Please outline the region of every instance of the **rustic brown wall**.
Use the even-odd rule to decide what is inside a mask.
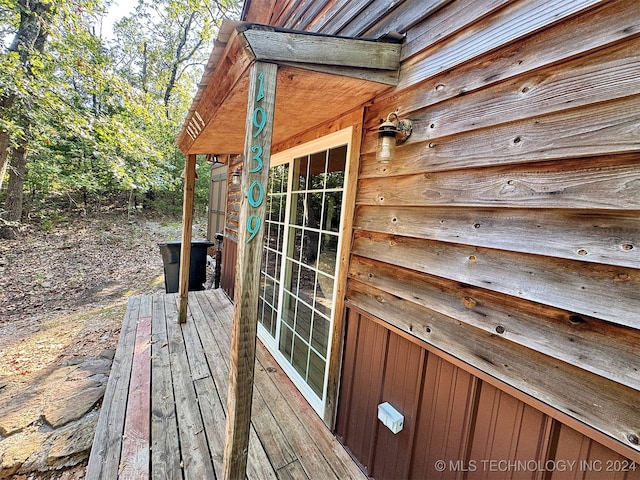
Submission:
[[[241,194],[240,185],[233,185],[232,178],[233,172],[242,165],[242,156],[237,155],[235,156],[230,156],[227,173],[228,177],[227,186],[226,221],[224,229],[224,236],[221,269],[221,287],[232,301],[234,297],[234,293],[237,253],[238,231]]]
[[[395,110],[414,122],[414,133],[390,166],[375,162],[375,137],[363,136],[346,301],[411,337],[454,357],[468,372],[481,372],[499,381],[502,389],[522,391],[544,407],[527,422],[562,453],[570,451],[568,437],[587,445],[584,434],[631,458],[640,459],[640,418],[636,401],[640,396],[640,220],[640,3],[635,0],[513,0],[447,0],[388,2],[373,0],[274,0],[267,4],[253,1],[247,11],[247,20],[332,34],[378,37],[394,30],[405,36],[399,85],[366,109],[364,131],[374,131],[380,118]],[[370,469],[385,470],[375,459],[377,444],[367,436],[373,427],[350,402],[346,385],[339,410],[349,409],[364,433],[355,434],[338,424],[347,444]],[[345,359],[344,370],[351,368],[355,382],[359,368],[375,379],[374,365],[383,365],[374,341],[368,359]],[[512,408],[507,400],[496,403],[507,414]],[[397,468],[422,471],[412,456],[411,465]]]

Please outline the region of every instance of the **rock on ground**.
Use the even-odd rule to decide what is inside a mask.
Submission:
[[[88,457],[98,417],[96,406],[103,396],[107,384],[111,361],[107,358],[86,358],[73,360],[71,365],[64,365],[51,369],[37,382],[32,384],[30,388],[15,395],[1,395],[0,400],[0,470],[0,478],[8,478],[15,474],[53,470],[75,465],[83,461]]]

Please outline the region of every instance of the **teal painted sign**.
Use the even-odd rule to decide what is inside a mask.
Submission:
[[[247,199],[252,208],[257,208],[262,205],[265,195],[264,187],[261,182],[254,180],[250,185],[247,191]],[[253,133],[252,137],[255,139],[262,133],[267,123],[267,113],[263,107],[259,105],[255,107],[252,115]],[[257,173],[263,170],[263,146],[256,144],[251,146],[252,160],[256,163],[249,171],[249,173]],[[246,227],[249,234],[246,242],[249,243],[253,240],[260,229],[262,224],[261,218],[256,214],[251,214],[247,220]],[[258,82],[255,101],[258,104],[265,98],[264,89],[264,73],[260,73],[257,78]]]

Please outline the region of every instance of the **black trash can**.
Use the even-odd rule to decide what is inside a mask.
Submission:
[[[162,257],[164,267],[165,287],[166,293],[176,293],[179,289],[180,267],[181,241],[170,241],[158,243]],[[188,289],[190,291],[204,290],[204,284],[206,280],[207,249],[215,244],[214,242],[206,241],[192,241],[191,246],[190,267]]]

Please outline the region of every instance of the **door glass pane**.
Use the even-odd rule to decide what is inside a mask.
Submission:
[[[334,285],[334,278],[323,274],[319,272],[317,276],[317,281],[315,295],[315,302],[314,306],[317,311],[327,316],[331,315]]]
[[[322,151],[310,155],[310,176],[308,188],[310,190],[317,190],[325,188],[326,168],[325,164],[327,153],[326,151]]]
[[[265,222],[264,226],[265,234],[263,246],[264,252],[262,257],[261,278],[261,289],[259,311],[259,321],[274,339],[276,335],[278,302],[280,282],[280,268],[282,257],[284,223],[286,208],[286,197],[289,166],[284,164],[270,169],[270,176],[267,190]]]
[[[283,298],[282,313],[282,320],[288,325],[293,328],[295,324],[295,311],[296,301],[295,297],[291,295],[291,293],[285,291]]]
[[[319,245],[320,233],[316,231],[304,230],[303,244],[302,248],[301,257],[302,262],[307,265],[311,267],[315,267],[317,262]]]
[[[295,159],[293,163],[294,167],[294,176],[293,191],[307,190],[308,170],[308,157],[304,156]]]
[[[299,301],[298,304],[298,308],[296,314],[295,331],[307,344],[310,340],[311,329],[312,315],[312,310],[310,307]]]
[[[322,236],[319,252],[318,265],[319,270],[330,275],[333,275],[335,271],[336,263],[338,240],[338,236],[324,233]]]
[[[290,361],[291,359],[293,348],[293,331],[285,325],[281,325],[279,349],[282,354]]]
[[[326,362],[315,352],[312,350],[310,351],[308,383],[317,396],[321,397],[323,392]]]
[[[292,364],[298,373],[304,378],[306,377],[309,348],[308,344],[302,340],[299,336],[295,335],[294,336],[292,358]]]
[[[288,257],[295,260],[299,261],[301,257],[302,247],[302,242],[303,230],[299,228],[291,227],[289,229],[289,252]]]
[[[341,212],[342,192],[327,192],[325,195],[323,209],[324,213],[323,224],[323,230],[335,232],[338,232],[340,225]]]
[[[316,272],[314,269],[308,268],[303,265],[299,266],[300,276],[297,287],[297,296],[312,306],[313,303]]]
[[[305,222],[305,213],[306,193],[303,192],[299,193],[292,193],[292,209],[290,219],[291,217],[290,224],[302,226]]]
[[[310,192],[306,195],[305,204],[304,226],[310,228],[320,228],[321,217],[323,206],[323,194],[321,193]]]
[[[329,327],[330,323],[329,320],[317,314],[314,318],[313,326],[312,345],[316,350],[326,357],[327,353],[328,342],[329,336]]]
[[[278,350],[314,394],[322,401],[324,394],[325,375],[331,332],[331,323],[344,186],[347,145],[319,151],[291,159],[291,191],[287,193],[286,180],[287,164],[274,167],[270,170],[268,209],[263,276],[261,323],[273,331],[272,335],[278,338]]]

